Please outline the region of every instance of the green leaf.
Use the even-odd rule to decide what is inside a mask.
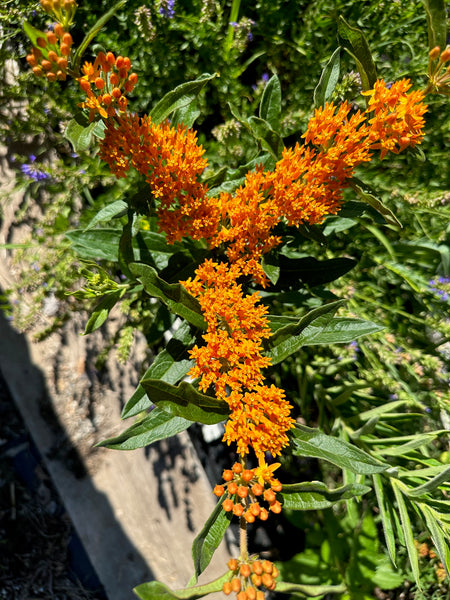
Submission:
[[[180,107],[174,111],[171,120],[171,124],[174,126],[178,124],[182,124],[185,128],[192,128],[196,119],[200,116],[201,112],[198,107],[197,100],[196,98],[190,102],[190,103]]]
[[[278,318],[269,315],[269,324],[273,333],[268,342],[268,346],[269,350],[266,354],[271,357],[272,364],[277,364],[296,351],[309,340],[312,339],[320,333],[330,321],[337,309],[345,303],[342,299],[338,301],[329,303],[310,311],[299,320],[290,318]]]
[[[364,35],[360,29],[350,26],[341,15],[339,16],[338,25],[338,33],[341,43],[345,50],[354,58],[359,73],[361,77],[362,89],[365,91],[372,89],[377,79],[376,68],[367,42]]]
[[[119,9],[126,4],[127,0],[120,0],[116,4],[99,19],[97,21],[88,32],[77,49],[74,55],[73,60],[74,69],[75,73],[78,73],[82,56],[91,42],[100,31]]]
[[[405,489],[405,487],[396,480],[391,478],[391,483],[395,496],[397,502],[397,506],[400,517],[401,526],[410,562],[411,567],[417,587],[421,590],[422,588],[420,582],[420,574],[417,549],[414,544],[413,530],[406,505],[400,488]]]
[[[344,317],[332,318],[328,324],[312,341],[304,345],[321,345],[347,343],[354,341],[360,337],[381,331],[386,327],[361,319],[356,319]]]
[[[192,421],[176,416],[171,415],[158,407],[155,407],[147,416],[133,425],[117,436],[104,440],[96,445],[112,449],[123,450],[132,450],[147,446],[157,441],[171,437],[185,430],[192,425]]]
[[[49,50],[47,45],[42,48],[38,46],[37,41],[38,38],[42,38],[46,41],[46,32],[41,31],[36,28],[25,20],[23,23],[23,28],[24,32],[30,40],[33,47],[38,47],[42,54],[42,58],[48,59],[48,54]]]
[[[296,428],[291,431],[292,439],[292,452],[294,455],[324,459],[341,468],[346,468],[355,473],[368,475],[381,472],[387,469],[389,465],[381,462],[377,460],[367,453],[353,445],[336,437],[327,435],[319,430],[296,424]]]
[[[254,116],[250,116],[247,121],[250,127],[251,133],[260,144],[262,148],[263,148],[271,154],[275,161],[277,161],[281,158],[284,147],[283,141],[280,135],[272,129],[271,125],[266,120]]]
[[[387,559],[378,565],[372,578],[373,583],[383,590],[391,590],[399,587],[403,584],[405,579],[404,575],[400,572],[393,570]]]
[[[445,470],[438,474],[434,476],[431,480],[409,491],[408,494],[411,497],[418,497],[431,492],[438,488],[441,484],[450,482],[450,465]]]
[[[64,137],[70,141],[75,152],[84,152],[90,147],[92,140],[92,136],[96,136],[100,139],[104,137],[104,133],[105,125],[103,121],[93,121],[86,125],[79,122],[82,119],[72,118],[69,122],[64,132]]]
[[[86,325],[84,334],[86,335],[98,329],[106,320],[109,314],[109,313],[119,300],[125,293],[125,289],[121,289],[111,293],[104,297],[94,309]]]
[[[145,290],[148,294],[161,300],[174,313],[182,317],[195,326],[201,329],[206,329],[206,325],[198,301],[188,293],[186,289],[180,284],[169,284],[159,277],[155,269],[145,264],[137,263],[133,263],[129,265],[131,273],[143,284]]]
[[[113,218],[127,210],[128,206],[126,202],[122,200],[117,200],[106,206],[100,210],[98,212],[91,220],[87,227],[82,231],[87,231],[95,227],[100,222],[108,221]]]
[[[444,50],[446,46],[447,30],[447,25],[445,0],[422,0],[426,10],[428,30],[428,41],[430,50],[437,46]]]
[[[229,580],[229,574],[228,572],[219,578],[207,584],[202,585],[180,590],[173,591],[165,585],[156,581],[145,583],[138,586],[133,589],[134,593],[142,600],[196,600],[212,593],[221,591],[224,583]]]
[[[333,53],[331,57],[322,72],[319,82],[314,91],[314,104],[316,108],[323,107],[332,95],[339,79],[340,71],[340,46]]]
[[[314,257],[296,258],[291,258],[281,254],[279,258],[280,273],[279,284],[282,288],[291,287],[298,289],[299,285],[299,281],[311,287],[327,284],[339,278],[347,273],[356,266],[357,261],[346,257],[322,260],[318,260]]]
[[[402,227],[402,225],[392,211],[386,206],[383,203],[371,186],[354,177],[347,180],[350,187],[356,192],[360,199],[368,204],[382,216],[388,224],[398,227]]]
[[[214,424],[225,420],[229,413],[228,405],[214,397],[208,396],[198,391],[189,383],[183,381],[176,386],[159,379],[153,379],[143,378],[140,383],[146,392],[152,403],[157,404],[161,408],[172,415],[180,416],[186,419],[205,424]]]
[[[324,596],[328,594],[343,594],[347,589],[344,584],[334,585],[312,585],[296,584],[287,582],[277,581],[276,586],[276,592],[286,594],[291,593],[296,594],[300,594],[307,597],[315,597]]]
[[[259,117],[265,121],[275,130],[279,129],[281,113],[281,102],[282,98],[280,81],[277,75],[273,75],[264,89],[259,108]]]
[[[220,544],[231,521],[231,515],[223,510],[222,504],[226,496],[224,493],[211,514],[205,523],[201,531],[195,539],[192,546],[192,555],[195,569],[194,578],[196,582],[198,577],[208,566],[215,551]]]
[[[384,534],[390,558],[394,566],[396,566],[396,552],[394,528],[392,517],[392,508],[390,503],[386,502],[382,481],[382,480],[379,474],[373,474],[372,476],[379,510]]]
[[[335,503],[343,500],[363,495],[369,492],[371,488],[367,486],[355,483],[346,485],[335,489],[330,489],[323,482],[316,481],[303,483],[283,485],[281,495],[283,499],[283,508],[294,510],[317,510],[327,508],[331,506]]]
[[[418,448],[428,444],[439,435],[439,431],[433,432],[414,435],[404,443],[399,445],[394,445],[383,448],[377,448],[376,453],[383,456],[402,456]],[[396,443],[392,439],[386,438],[386,440],[375,439],[371,440],[364,440],[367,442],[369,441],[375,444],[379,444],[384,443],[388,444]],[[406,435],[404,439],[408,439]]]
[[[424,503],[417,503],[417,505],[422,512],[428,529],[430,533],[432,541],[442,563],[443,564],[448,576],[450,572],[450,553],[448,545],[448,536],[446,537],[443,532],[440,522],[442,515]]]
[[[174,111],[190,104],[197,96],[206,84],[217,76],[215,74],[211,75],[206,73],[202,75],[197,79],[189,82],[184,83],[178,86],[173,90],[167,93],[153,108],[150,113],[152,122],[157,125],[167,118]]]

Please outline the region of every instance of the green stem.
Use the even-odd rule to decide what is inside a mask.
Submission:
[[[227,35],[225,42],[224,49],[225,57],[227,57],[231,49],[233,41],[234,33],[234,27],[229,23],[236,23],[238,18],[241,0],[233,0],[231,10],[228,28]]]

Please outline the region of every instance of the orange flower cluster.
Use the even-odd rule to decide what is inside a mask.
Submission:
[[[248,454],[250,446],[260,458],[267,450],[274,456],[281,453],[281,449],[288,444],[287,431],[292,428],[294,421],[289,417],[291,406],[285,399],[283,390],[263,385],[263,376],[260,370],[270,365],[270,359],[262,355],[262,340],[271,336],[266,316],[267,308],[263,305],[258,305],[259,293],[244,296],[237,279],[242,274],[238,264],[225,265],[208,260],[197,268],[195,278],[182,282],[188,291],[198,299],[208,325],[207,333],[202,336],[207,345],[200,347],[196,346],[189,352],[196,363],[189,373],[191,377],[200,378],[199,388],[205,391],[214,384],[216,396],[226,401],[230,407],[230,415],[225,427],[224,442],[237,444],[237,452],[242,455]]]
[[[404,79],[392,84],[388,89],[382,80],[376,82],[373,90],[362,93],[369,96],[369,105],[366,113],[374,113],[373,117],[368,120],[370,127],[369,140],[371,144],[371,149],[381,149],[381,159],[389,152],[398,153],[408,147],[413,147],[423,141],[425,121],[423,117],[428,108],[422,101],[424,97],[424,92],[419,91],[408,92],[412,85],[409,79]]]
[[[125,112],[128,101],[125,94],[132,92],[139,78],[136,73],[129,74],[131,63],[129,58],[120,56],[116,58],[112,52],[99,52],[93,64],[86,61],[82,68],[83,76],[77,79],[81,88],[87,95],[86,101],[79,104],[80,107],[90,109],[90,114],[89,118],[91,122],[97,113],[103,118],[114,117],[117,111]]]
[[[260,505],[258,498],[260,497],[267,502],[271,511],[275,513],[281,513],[281,505],[276,497],[276,493],[281,491],[282,487],[281,483],[273,477],[273,471],[281,465],[277,463],[269,466],[264,464],[264,460],[261,456],[259,470],[262,464],[268,474],[267,478],[263,478],[257,474],[258,469],[244,469],[241,463],[235,463],[231,470],[227,469],[223,473],[224,485],[215,485],[214,494],[221,498],[226,490],[227,496],[223,503],[223,509],[227,512],[232,512],[235,516],[242,517],[249,523],[253,523],[257,517],[263,521],[268,519],[269,514],[266,508]]]
[[[222,590],[227,596],[233,592],[237,593],[237,600],[264,600],[266,594],[260,589],[263,585],[267,590],[272,591],[276,588],[276,579],[279,574],[277,567],[271,561],[267,560],[261,561],[256,558],[244,560],[240,560],[232,558],[228,561],[227,565],[229,569],[229,580],[224,583]]]
[[[108,163],[111,170],[117,177],[124,177],[131,165],[146,178],[153,196],[159,203],[157,211],[160,229],[165,231],[170,243],[180,240],[184,235],[195,239],[210,238],[218,228],[218,217],[217,212],[206,195],[207,189],[198,179],[207,164],[204,154],[204,149],[198,144],[195,132],[180,125],[172,127],[167,121],[155,126],[148,116],[140,117],[127,113],[107,122],[104,139],[100,142],[100,157]]]
[[[71,47],[73,43],[72,36],[63,28],[61,24],[57,23],[52,31],[47,31],[45,37],[38,37],[36,41],[38,47],[33,47],[31,53],[26,56],[26,60],[31,67],[34,74],[39,77],[45,77],[50,81],[65,80],[67,75],[68,57],[71,51]]]
[[[62,24],[66,28],[70,25],[73,20],[77,7],[75,0],[40,0],[40,4],[43,10],[54,17],[57,22]]]

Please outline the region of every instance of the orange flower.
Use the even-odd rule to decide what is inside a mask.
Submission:
[[[381,159],[390,151],[397,154],[408,146],[413,147],[423,141],[425,121],[423,117],[428,107],[422,102],[425,94],[421,91],[408,92],[412,85],[409,79],[403,79],[392,84],[390,88],[386,87],[384,81],[380,80],[375,83],[374,89],[362,94],[369,96],[368,114],[374,113],[373,117],[369,119],[370,131],[369,138],[371,142],[371,149],[381,149]]]
[[[207,198],[207,187],[198,180],[207,164],[202,146],[198,145],[195,132],[180,125],[173,127],[167,121],[155,126],[148,116],[141,117],[126,113],[107,123],[104,140],[100,142],[100,157],[109,164],[111,170],[118,177],[124,177],[131,165],[141,174],[144,175],[156,202],[160,229],[166,233],[169,243],[180,240],[184,235],[194,239],[209,238],[217,230],[218,214],[214,204]]]
[[[86,61],[82,68],[83,75],[77,79],[81,88],[87,95],[87,100],[78,105],[83,108],[89,108],[90,112],[89,118],[91,122],[97,113],[104,119],[115,116],[117,112],[122,113],[127,109],[127,99],[122,90],[126,93],[131,93],[138,79],[136,73],[129,74],[131,63],[128,57],[115,57],[112,52],[99,52],[93,64]]]
[[[284,391],[273,386],[267,387],[262,384],[264,380],[261,370],[270,365],[270,359],[262,355],[262,340],[270,336],[267,318],[267,307],[258,304],[259,293],[244,296],[237,279],[242,274],[238,264],[225,265],[208,260],[197,269],[195,278],[182,283],[190,293],[197,297],[208,325],[207,333],[202,336],[207,345],[200,347],[194,346],[189,355],[197,362],[188,374],[194,378],[200,378],[199,387],[204,391],[214,384],[216,396],[226,401],[231,411],[225,430],[224,441],[236,443],[238,454],[245,455],[251,447],[259,457],[269,450],[275,457],[288,443],[286,432],[293,426],[293,419],[289,417],[291,407],[284,397]]]

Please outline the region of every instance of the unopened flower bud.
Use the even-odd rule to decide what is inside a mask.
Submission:
[[[224,583],[222,587],[222,591],[223,591],[225,595],[229,595],[232,591],[231,583],[227,581],[227,582]]]
[[[236,462],[235,464],[234,462],[232,469],[234,473],[238,474],[242,473],[243,469],[242,465],[240,463]]]
[[[231,558],[227,563],[227,565],[230,571],[236,571],[238,566],[238,562],[236,558]]]
[[[437,59],[440,53],[440,48],[439,46],[435,46],[429,53],[429,57],[432,61],[433,60]]]
[[[233,478],[233,474],[232,470],[226,469],[228,470],[224,470],[222,476],[225,481],[231,481]]]
[[[224,511],[229,512],[233,510],[233,503],[231,499],[227,499],[223,502],[222,506],[224,510]]]
[[[244,508],[242,504],[235,504],[233,507],[233,513],[234,515],[239,517],[242,516],[243,512],[244,512]]]
[[[241,498],[246,498],[248,495],[248,488],[245,486],[239,486],[237,490],[237,495]]]
[[[231,581],[231,585],[232,591],[236,593],[240,591],[241,589],[241,583],[239,578],[233,578]]]
[[[440,60],[444,63],[450,60],[450,47],[448,47],[441,53],[440,58]]]
[[[251,580],[253,584],[257,587],[261,586],[262,584],[262,579],[261,575],[258,575],[254,573],[251,576]]]
[[[250,576],[251,572],[251,568],[249,564],[247,563],[243,563],[242,565],[241,563],[240,569],[239,571],[241,576],[247,578]]]

